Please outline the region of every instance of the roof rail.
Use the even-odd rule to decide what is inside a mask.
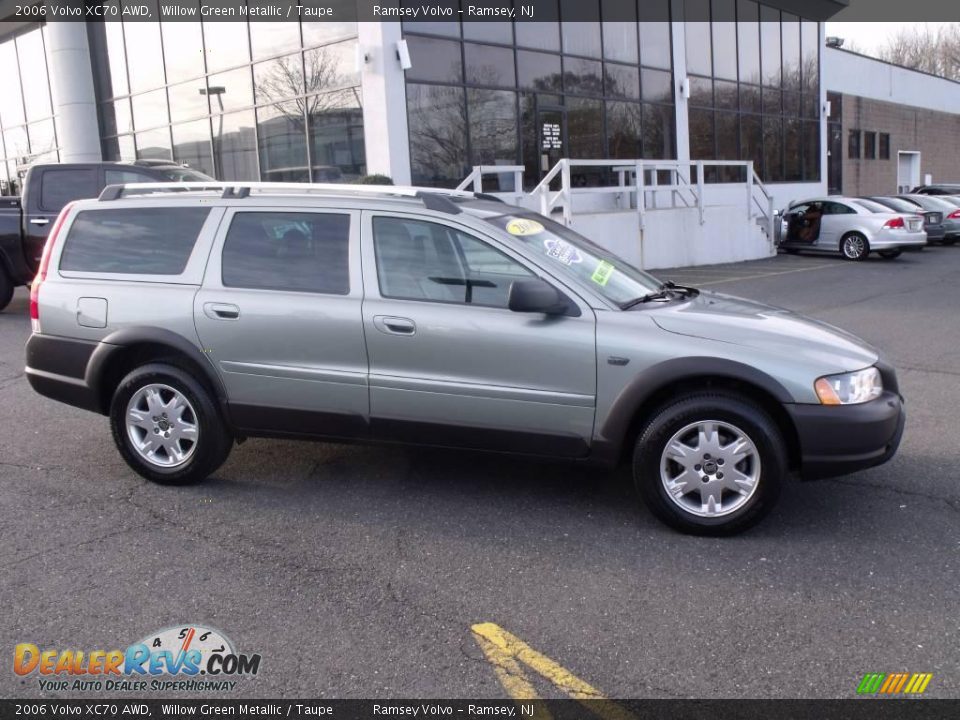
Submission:
[[[223,199],[240,199],[248,197],[254,192],[261,194],[273,192],[294,195],[308,195],[316,193],[332,193],[344,195],[371,196],[391,196],[418,199],[429,209],[456,215],[461,211],[451,198],[474,199],[478,196],[472,192],[435,188],[404,186],[341,184],[276,183],[270,182],[211,182],[177,182],[133,183],[106,186],[99,196],[99,201],[113,201],[128,196],[141,196],[162,195],[170,191],[177,192],[202,191],[219,192]]]

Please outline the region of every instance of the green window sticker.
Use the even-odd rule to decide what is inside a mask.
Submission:
[[[591,277],[592,281],[601,286],[606,286],[615,269],[614,265],[606,261],[600,261],[597,267]]]

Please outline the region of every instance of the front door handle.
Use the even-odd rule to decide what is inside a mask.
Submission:
[[[216,320],[237,320],[240,316],[240,308],[234,304],[209,302],[204,304],[204,313],[210,318]]]
[[[32,224],[42,226],[49,224],[50,220],[47,218],[35,218],[28,220]]]
[[[376,328],[382,332],[387,334],[411,336],[416,333],[416,325],[413,320],[407,318],[388,316],[374,316],[373,321]]]

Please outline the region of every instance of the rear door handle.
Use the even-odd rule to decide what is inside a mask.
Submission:
[[[376,328],[382,332],[387,334],[413,336],[416,332],[416,325],[414,321],[408,318],[388,316],[374,316],[373,321]]]
[[[47,218],[33,218],[28,221],[32,224],[41,226],[49,224],[50,220]]]
[[[234,320],[240,318],[240,311],[239,307],[233,304],[225,303],[218,303],[210,302],[204,304],[204,313],[210,318],[216,320]]]

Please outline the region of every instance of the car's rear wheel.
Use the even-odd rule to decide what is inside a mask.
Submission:
[[[110,411],[112,434],[121,455],[130,467],[146,479],[162,484],[185,484],[202,480],[215,471],[227,459],[232,441],[208,389],[180,368],[162,362],[136,368],[123,379],[115,390]]]
[[[869,244],[866,237],[859,233],[850,233],[841,240],[840,250],[844,258],[851,261],[862,261],[869,255]]]
[[[894,250],[885,250],[878,253],[881,258],[886,259],[894,259],[899,257],[903,253],[899,248]]]
[[[954,245],[958,242],[958,238],[954,237],[952,238],[945,238],[942,242],[941,244],[948,246],[950,246]]]
[[[0,266],[0,311],[5,309],[12,299],[14,292],[14,285],[6,273],[2,266]]]
[[[639,493],[653,514],[670,526],[687,533],[705,535],[730,535],[746,530],[765,516],[774,505],[787,472],[785,444],[777,425],[761,407],[737,397],[720,393],[700,393],[690,395],[660,409],[644,426],[637,440],[633,460],[633,476]]]

